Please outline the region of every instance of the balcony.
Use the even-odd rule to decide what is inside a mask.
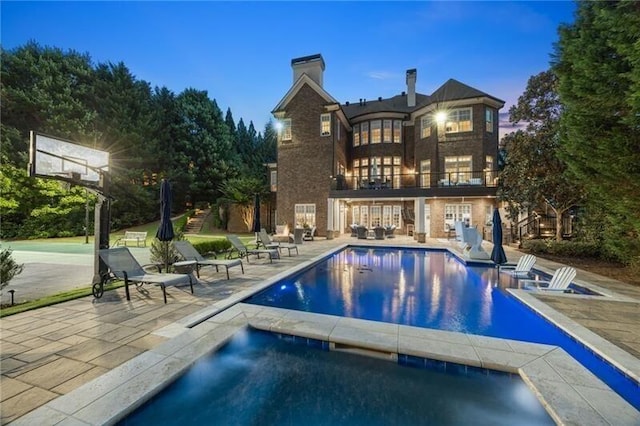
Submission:
[[[429,173],[396,175],[389,178],[382,178],[362,179],[358,177],[338,176],[331,180],[330,198],[373,198],[396,197],[415,197],[490,196],[495,195],[497,184],[497,171],[470,171],[446,173]]]

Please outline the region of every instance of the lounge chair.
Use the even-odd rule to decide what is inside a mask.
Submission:
[[[351,233],[351,237],[357,237],[357,229],[358,225],[354,224],[352,224],[351,226],[350,224]]]
[[[280,250],[287,249],[290,257],[291,255],[291,251],[294,250],[296,251],[296,254],[299,254],[298,250],[298,246],[295,244],[272,241],[264,228],[258,233],[259,242],[263,245],[265,249],[275,249]]]
[[[536,280],[520,280],[525,289],[529,289],[549,291],[557,291],[564,292],[576,275],[576,270],[572,267],[561,267],[553,275],[550,281]]]
[[[518,277],[523,277],[527,276],[533,267],[537,259],[534,255],[528,254],[521,257],[516,265],[510,264],[504,264],[498,266],[498,270],[501,271],[506,270],[506,272]]]
[[[214,266],[217,272],[219,271],[219,267],[222,266],[226,268],[227,279],[229,279],[229,268],[235,266],[240,266],[243,274],[245,273],[241,259],[216,259],[214,253],[214,259],[206,259],[197,251],[189,241],[175,241],[174,245],[179,254],[187,261],[191,260],[196,262],[196,273],[199,279],[199,271],[202,266]]]
[[[150,283],[158,285],[162,288],[165,305],[167,303],[166,290],[167,285],[189,284],[193,295],[193,282],[191,274],[173,274],[165,273],[151,274],[146,272],[131,253],[127,247],[117,247],[119,248],[103,249],[99,251],[99,258],[106,264],[111,274],[117,278],[125,282],[125,291],[127,300],[130,300],[129,287],[129,283],[134,283],[141,285],[145,283]],[[100,284],[100,290],[103,289],[103,285],[108,277],[104,276]],[[96,295],[96,290],[94,287],[94,295]],[[102,295],[101,291],[98,294]]]
[[[234,250],[237,251],[239,258],[246,258],[249,263],[249,255],[252,254],[259,258],[261,254],[267,254],[271,263],[273,262],[273,258],[279,258],[279,251],[276,249],[250,249],[235,235],[227,235],[226,239],[227,238],[232,245]]]

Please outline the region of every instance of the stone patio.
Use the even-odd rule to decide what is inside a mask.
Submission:
[[[123,288],[108,292],[99,300],[88,297],[4,318],[0,322],[1,365],[1,424],[7,424],[59,396],[66,394],[142,353],[159,345],[168,339],[154,332],[243,290],[248,289],[294,266],[311,259],[340,244],[357,243],[356,239],[342,237],[334,240],[317,239],[302,245],[298,256],[283,255],[281,260],[269,263],[268,259],[245,261],[245,275],[236,268],[230,270],[231,280],[226,280],[225,272],[206,268],[201,271],[202,282],[194,286],[194,295],[190,294],[188,288],[167,287],[168,304],[164,305],[160,288],[146,285],[141,288],[132,287],[131,301],[126,301]],[[640,288],[579,270],[577,279],[626,295],[628,301],[613,301],[539,295],[538,299],[626,351],[635,357],[640,359]],[[400,236],[395,239],[382,241],[368,240],[366,244],[416,244],[411,238]],[[536,268],[554,271],[560,264],[539,259]],[[419,247],[451,247],[447,241],[431,239]],[[516,261],[520,253],[505,247],[509,261]]]

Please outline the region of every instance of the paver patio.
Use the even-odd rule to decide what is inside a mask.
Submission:
[[[153,332],[210,305],[316,256],[339,244],[360,242],[347,236],[333,240],[320,239],[302,244],[299,256],[282,256],[281,260],[269,264],[268,259],[254,260],[245,265],[245,275],[233,268],[230,273],[232,279],[226,280],[225,271],[202,270],[202,284],[194,285],[194,295],[190,294],[188,288],[167,287],[168,304],[163,304],[161,288],[152,286],[132,287],[131,301],[126,301],[123,288],[108,292],[99,300],[88,297],[0,319],[1,377],[0,385],[1,423],[6,424],[59,396],[67,393],[166,340]],[[579,270],[577,278],[632,297],[634,301],[620,302],[539,295],[539,299],[638,358],[640,357],[640,288]],[[367,241],[366,244],[417,244],[410,238],[401,236],[393,240]],[[556,270],[560,264],[540,259],[536,266]],[[451,247],[447,242],[432,239],[421,246]],[[520,256],[519,252],[506,248],[508,259],[513,262]]]

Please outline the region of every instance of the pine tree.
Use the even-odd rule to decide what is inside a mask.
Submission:
[[[640,69],[640,50],[638,42],[640,31],[640,3],[624,1],[620,2],[579,2],[574,24],[561,27],[559,41],[555,49],[554,69],[559,78],[559,95],[564,108],[561,124],[564,135],[564,158],[574,179],[586,187],[588,210],[600,213],[589,222],[601,229],[603,246],[607,254],[626,263],[634,263],[640,266],[640,179]]]

